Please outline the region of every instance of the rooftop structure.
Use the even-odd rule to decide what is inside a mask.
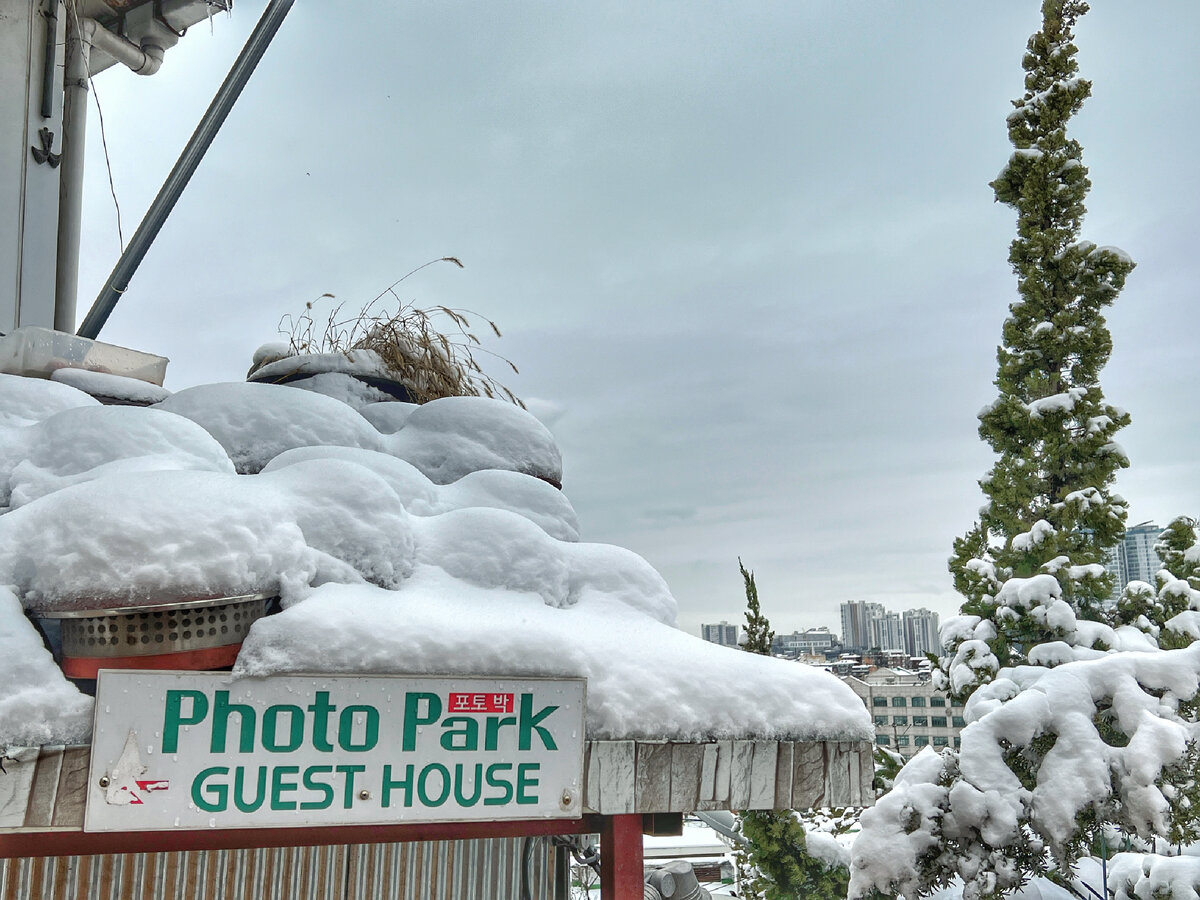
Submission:
[[[232,0],[77,0],[71,3],[0,0],[0,157],[0,335],[24,326],[39,326],[73,334],[76,327],[76,297],[89,77],[118,64],[144,77],[156,74],[189,27],[231,7]]]
[[[794,657],[803,656],[823,656],[832,651],[837,640],[837,635],[830,632],[828,628],[817,628],[804,631],[797,631],[790,634],[776,634],[773,643],[773,652]]]

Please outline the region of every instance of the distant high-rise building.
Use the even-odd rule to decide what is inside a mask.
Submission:
[[[902,616],[902,624],[904,647],[910,657],[922,656],[927,653],[936,653],[940,652],[939,635],[939,617],[937,613],[924,608],[903,611]]]
[[[848,601],[841,604],[842,633],[843,645],[846,649],[866,650],[875,646],[871,623],[873,619],[886,614],[882,604],[863,601]]]
[[[1113,578],[1113,591],[1111,596],[1115,599],[1120,594],[1122,589],[1127,582],[1127,577],[1122,543],[1106,551],[1103,563],[1106,570]]]
[[[738,626],[723,621],[716,624],[701,624],[701,635],[703,640],[724,646],[738,647]]]
[[[1163,530],[1152,522],[1146,522],[1126,530],[1125,540],[1122,545],[1126,560],[1127,580],[1138,580],[1154,585],[1155,576],[1161,567],[1161,562],[1154,548]]]
[[[903,650],[904,646],[900,615],[896,613],[886,612],[881,609],[880,613],[872,617],[870,625],[871,629],[871,647],[877,647],[881,650]]]
[[[1154,577],[1162,565],[1153,547],[1164,530],[1149,520],[1126,529],[1124,540],[1107,553],[1104,563],[1105,567],[1114,577],[1114,597],[1118,596],[1130,581],[1140,581],[1155,585]]]

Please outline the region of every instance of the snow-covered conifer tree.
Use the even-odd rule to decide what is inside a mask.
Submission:
[[[1174,519],[1160,535],[1154,550],[1160,561],[1160,568],[1153,579],[1154,585],[1132,580],[1122,591],[1115,613],[1115,624],[1135,626],[1149,635],[1164,649],[1175,649],[1186,646],[1196,639],[1197,620],[1200,615],[1200,543],[1197,539],[1195,521],[1183,515]]]
[[[992,186],[997,200],[1017,210],[1017,233],[1009,253],[1020,297],[1011,304],[998,353],[997,398],[980,413],[980,436],[997,452],[997,462],[979,483],[988,499],[975,526],[955,543],[950,565],[958,591],[964,595],[963,617],[947,623],[942,670],[949,688],[960,699],[993,678],[999,667],[1025,662],[1038,644],[1059,641],[1089,647],[1100,637],[1094,628],[1075,626],[1078,620],[1104,620],[1112,583],[1101,564],[1106,550],[1122,538],[1126,513],[1124,501],[1110,490],[1116,471],[1129,463],[1113,436],[1130,421],[1128,414],[1106,402],[1098,378],[1113,346],[1102,312],[1116,297],[1134,264],[1122,251],[1078,239],[1089,183],[1078,142],[1067,137],[1066,125],[1090,94],[1091,83],[1079,77],[1072,27],[1088,6],[1081,0],[1044,0],[1042,29],[1029,40],[1024,58],[1025,90],[1008,119],[1009,138],[1016,149]]]
[[[804,825],[791,810],[750,810],[739,816],[739,828],[748,843],[737,854],[743,898],[750,900],[787,900],[800,895],[817,900],[832,900],[844,897],[849,875],[845,867],[809,853]],[[743,650],[769,656],[774,634],[767,618],[761,611],[754,574],[746,569],[739,558],[739,569],[743,578],[747,604],[746,617],[746,634],[741,645]]]
[[[1090,85],[1078,77],[1071,30],[1088,6],[1080,0],[1042,0],[1043,26],[1027,43],[1025,92],[1008,121],[1015,152],[993,185],[997,199],[1018,210],[1018,233],[1009,253],[1021,293],[1005,323],[997,376],[998,398],[980,414],[980,434],[998,453],[998,462],[980,483],[989,499],[976,526],[956,542],[951,565],[965,613],[943,624],[939,679],[966,703],[960,749],[919,752],[896,776],[892,790],[864,813],[852,853],[849,896],[858,900],[878,891],[912,898],[961,877],[966,900],[997,897],[1042,874],[1063,880],[1075,861],[1113,828],[1142,840],[1193,841],[1200,832],[1200,724],[1200,642],[1165,651],[1154,639],[1157,632],[1200,638],[1200,594],[1174,573],[1126,594],[1121,606],[1110,602],[1112,584],[1100,561],[1124,531],[1125,504],[1109,490],[1117,470],[1128,463],[1113,438],[1129,416],[1104,402],[1097,378],[1112,346],[1101,312],[1115,298],[1133,264],[1122,252],[1078,240],[1087,182],[1078,144],[1066,137],[1065,124],[1090,92]],[[1200,560],[1200,548],[1187,549],[1186,527],[1172,530],[1175,565]],[[1127,866],[1114,890],[1148,890],[1162,879],[1151,873],[1142,878]],[[1164,623],[1162,615],[1186,607]]]
[[[761,612],[756,584],[753,573],[746,569],[739,558],[739,569],[743,579],[747,601],[745,633],[741,645],[744,650],[762,655],[770,656],[774,636],[774,632],[770,629],[769,621]]]
[[[1197,521],[1185,515],[1174,519],[1161,534],[1155,548],[1162,566],[1157,575],[1157,594],[1154,599],[1153,611],[1157,616],[1149,615],[1155,625],[1161,625],[1155,634],[1161,647],[1170,649],[1186,646],[1200,638],[1200,539],[1197,535]]]
[[[1155,545],[1155,552],[1161,562],[1161,568],[1167,570],[1176,578],[1188,582],[1192,588],[1200,590],[1200,539],[1197,535],[1197,520],[1187,516],[1179,516],[1172,520],[1164,530]]]

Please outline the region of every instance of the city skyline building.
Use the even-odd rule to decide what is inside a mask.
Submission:
[[[1124,540],[1107,552],[1104,562],[1105,569],[1114,577],[1113,598],[1117,598],[1130,581],[1142,581],[1155,587],[1155,575],[1161,567],[1161,561],[1153,548],[1164,530],[1152,521],[1147,521],[1126,529]]]
[[[940,653],[939,626],[939,617],[937,613],[922,607],[922,608],[906,610],[902,614],[902,626],[904,647],[910,657],[922,656],[928,653]]]
[[[842,634],[842,641],[844,649],[868,650],[873,646],[872,619],[885,613],[883,604],[866,601],[846,601],[841,604]]]
[[[719,623],[701,625],[701,636],[703,640],[723,646],[735,647],[739,646],[738,632],[740,627],[723,620]]]
[[[771,652],[791,657],[828,655],[837,652],[900,652],[908,659],[919,659],[930,653],[938,653],[940,649],[939,634],[940,615],[924,607],[909,609],[897,612],[890,611],[881,603],[870,601],[845,601],[840,604],[841,637],[827,626],[812,627],[774,635]],[[704,640],[726,646],[739,646],[744,627],[724,621],[700,624],[700,634]]]
[[[892,650],[901,650],[905,647],[902,630],[900,613],[881,611],[870,621],[871,639],[870,647],[885,651]]]

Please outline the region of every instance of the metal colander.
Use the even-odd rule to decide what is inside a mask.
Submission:
[[[61,620],[62,651],[65,657],[86,658],[108,658],[146,656],[204,650],[242,643],[252,624],[265,614],[270,594],[248,595],[134,607],[47,612],[42,615]]]

